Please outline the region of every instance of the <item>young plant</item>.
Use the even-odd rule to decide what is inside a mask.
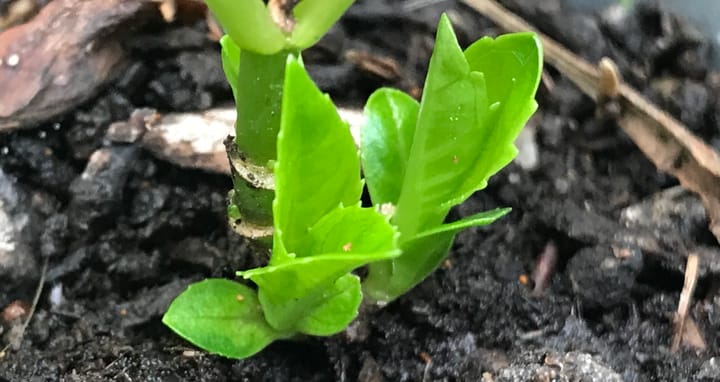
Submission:
[[[362,297],[360,281],[351,271],[373,261],[389,260],[399,255],[396,230],[390,225],[387,218],[372,208],[361,208],[360,201],[362,187],[358,154],[347,124],[341,120],[331,100],[319,91],[296,58],[290,55],[285,68],[281,121],[277,142],[277,160],[274,167],[276,190],[273,206],[274,227],[272,255],[268,266],[237,273],[244,278],[252,280],[258,287],[258,292],[238,283],[222,279],[209,279],[192,285],[173,302],[162,321],[183,337],[206,350],[233,358],[245,358],[257,352],[276,339],[289,338],[297,334],[326,336],[340,332],[356,317]]]
[[[192,285],[173,301],[162,321],[187,340],[211,352],[242,359],[256,353],[275,340],[304,334],[326,336],[342,331],[357,315],[364,291],[372,301],[387,302],[407,291],[433,271],[447,254],[456,233],[466,227],[488,224],[509,211],[497,208],[453,223],[444,223],[449,210],[486,185],[488,178],[508,163],[517,154],[512,142],[536,107],[533,97],[538,85],[542,61],[539,41],[533,34],[514,34],[478,41],[462,52],[446,15],[442,17],[421,103],[401,92],[384,88],[371,95],[366,107],[368,121],[362,132],[362,154],[360,159],[346,123],[342,121],[330,99],[321,93],[307,74],[296,52],[315,42],[349,4],[348,0],[333,2],[302,0],[293,10],[294,19],[276,22],[261,0],[207,0],[229,33],[222,41],[223,66],[234,93],[238,114],[236,143],[228,148],[233,171],[234,191],[229,212],[232,223],[241,218],[239,233],[265,239],[272,249],[269,265],[237,273],[255,283],[257,290],[226,279],[209,279]],[[361,161],[374,208],[362,208],[360,202],[363,185],[360,175]],[[362,285],[352,271],[369,263],[369,275]],[[294,29],[279,27],[295,23]]]
[[[494,39],[486,37],[474,43],[463,52],[459,46],[448,18],[442,15],[421,102],[417,102],[408,95],[393,89],[381,89],[372,94],[365,107],[367,122],[361,131],[362,162],[368,188],[373,203],[394,211],[391,221],[399,230],[402,255],[394,259],[371,264],[363,287],[367,296],[377,301],[387,302],[403,294],[430,274],[446,256],[457,232],[468,227],[489,224],[510,211],[506,207],[480,213],[452,223],[443,223],[450,209],[466,200],[472,193],[485,187],[489,177],[507,165],[518,154],[513,142],[537,106],[534,98],[541,74],[542,54],[540,40],[532,33],[507,34]]]

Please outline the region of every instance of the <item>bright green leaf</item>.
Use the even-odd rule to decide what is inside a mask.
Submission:
[[[205,2],[228,34],[240,49],[254,52],[260,54],[276,54],[285,47],[286,36],[272,19],[268,10],[262,0],[206,0]]]
[[[435,235],[444,232],[458,232],[466,228],[488,225],[510,212],[512,208],[497,208],[492,210],[481,212],[475,214],[454,222],[440,225],[430,230],[422,232],[415,237],[418,238]]]
[[[449,201],[451,205],[458,204],[478,189],[477,185],[486,183],[487,179],[505,166],[516,156],[517,152],[513,142],[527,121],[537,108],[534,96],[540,81],[542,69],[542,47],[539,39],[534,33],[514,33],[500,36],[495,39],[486,37],[473,44],[464,52],[471,70],[483,73],[486,80],[487,92],[491,105],[498,105],[494,116],[487,121],[493,125],[484,131],[477,149],[481,154],[477,161],[477,165],[460,188],[462,191],[456,199]]]
[[[485,130],[493,128],[485,123],[490,114],[483,73],[471,72],[464,55],[458,44],[447,16],[443,16],[439,24],[435,48],[430,63],[408,166],[393,222],[398,225],[404,237],[411,236],[442,223],[449,208],[441,206],[449,200],[456,198],[458,186],[475,167],[480,153],[478,149]]]
[[[276,196],[273,207],[275,230],[274,242],[282,241],[287,252],[297,252],[307,238],[309,228],[325,215],[341,205],[348,206],[358,204],[362,188],[358,155],[347,124],[341,119],[329,97],[321,93],[297,59],[290,57],[286,66],[281,123],[277,144],[278,158],[275,169]],[[272,264],[277,264],[281,251],[274,250]]]
[[[342,15],[345,11],[355,0],[302,0],[297,4],[293,10],[293,14],[296,20],[296,24],[292,32],[290,39],[290,44],[299,49],[305,49],[315,44],[331,27]]]
[[[418,102],[405,93],[394,89],[383,88],[374,92],[368,100],[365,106],[366,122],[361,131],[361,153],[363,168],[369,192],[374,204],[392,203],[397,204],[404,178],[413,141],[419,106]]]
[[[277,331],[270,327],[265,320],[255,292],[251,289],[238,283],[223,279],[208,279],[191,285],[173,301],[162,320],[165,325],[190,342],[210,352],[233,358],[246,358],[260,351],[274,340],[288,337],[288,335]]]
[[[358,277],[352,274],[346,274],[335,281],[332,286],[325,291],[323,295],[323,302],[299,321],[297,328],[298,331],[306,334],[320,336],[329,336],[340,332],[357,316],[359,306],[362,300],[361,284]]]
[[[351,304],[346,301],[359,301],[360,295],[352,295],[351,289],[343,283],[341,290],[349,294],[333,302],[327,302],[334,296],[340,294],[334,284],[354,269],[371,262],[391,259],[399,255],[400,251],[396,249],[396,232],[384,217],[373,209],[352,206],[347,208],[336,209],[321,219],[312,227],[306,239],[309,243],[305,248],[312,256],[289,256],[282,262],[265,267],[239,272],[238,275],[251,280],[259,286],[259,297],[267,321],[275,328],[282,331],[299,330],[306,324],[301,324],[306,317],[317,316],[313,313],[318,310],[331,311],[336,309],[332,315],[344,319],[327,325],[327,330],[312,325],[313,332],[334,332],[335,328],[347,325],[357,313],[356,308],[350,309]],[[359,288],[352,289],[359,293]]]
[[[389,259],[398,255],[400,251],[366,254],[357,254],[339,253],[297,258],[285,262],[279,265],[258,268],[247,271],[237,272],[240,276],[250,279],[259,286],[259,297],[266,319],[270,325],[279,330],[286,331],[298,330],[298,322],[308,316],[326,302],[327,297],[325,293],[332,290],[334,282],[356,268],[371,262]]]
[[[369,275],[363,282],[363,291],[368,298],[375,301],[389,302],[406,292],[433,272],[446,256],[451,246],[456,233],[455,231],[446,231],[430,236],[426,236],[401,243],[402,256],[391,260],[372,263],[368,265]]]
[[[402,256],[391,260],[369,264],[369,276],[364,282],[365,293],[372,299],[378,301],[389,301],[405,293],[435,270],[445,258],[456,234],[462,230],[470,227],[490,224],[509,212],[511,208],[500,208],[482,212],[451,223],[443,224],[431,230],[422,232],[411,240],[401,243]]]
[[[307,255],[314,254],[347,252],[348,254],[361,253],[392,252],[396,249],[396,230],[388,223],[387,218],[371,208],[362,208],[358,205],[333,210],[309,229],[309,235],[305,249]]]

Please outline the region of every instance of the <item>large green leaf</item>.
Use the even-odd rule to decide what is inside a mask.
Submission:
[[[347,206],[358,204],[362,186],[358,154],[347,124],[341,119],[329,97],[321,93],[298,60],[290,56],[286,66],[280,131],[277,143],[278,158],[275,169],[276,196],[273,207],[275,231],[274,242],[282,241],[286,251],[302,256],[308,254],[299,252],[307,238],[309,229],[323,216],[342,205]],[[283,250],[274,245],[272,265],[283,258]]]
[[[498,108],[495,115],[488,120],[489,127],[484,129],[477,149],[479,154],[475,167],[460,187],[457,197],[448,201],[450,207],[461,202],[478,189],[478,185],[484,185],[490,177],[504,167],[516,156],[517,152],[513,142],[527,121],[537,108],[534,96],[539,84],[542,68],[542,47],[539,39],[534,33],[514,33],[500,36],[495,39],[486,37],[475,42],[464,52],[471,70],[483,73],[485,77],[489,102]]]
[[[485,130],[493,128],[485,122],[491,115],[483,73],[471,72],[463,53],[458,44],[449,21],[443,14],[439,25],[435,47],[430,63],[407,169],[394,220],[404,237],[409,237],[442,223],[448,209],[441,206],[447,201],[456,198],[458,186],[475,166],[479,153],[477,148]]]
[[[173,301],[161,321],[178,334],[192,343],[210,352],[233,358],[246,358],[258,352],[274,340],[287,337],[288,334],[277,331],[268,325],[263,315],[256,293],[246,286],[224,279],[208,279],[191,285]]]
[[[259,287],[259,297],[266,319],[271,326],[282,331],[311,330],[311,334],[336,332],[346,326],[357,315],[357,306],[361,299],[360,288],[353,286],[354,281],[340,280],[356,268],[371,262],[391,259],[401,254],[396,245],[396,232],[384,216],[372,209],[351,206],[334,210],[320,220],[309,230],[310,234],[306,238],[308,244],[303,248],[313,256],[295,256],[291,254],[280,263],[237,273],[241,276],[254,281]],[[323,312],[324,317],[315,312]]]
[[[377,204],[388,203],[397,204],[403,183],[413,141],[419,106],[418,102],[404,92],[388,88],[382,88],[372,93],[365,106],[366,122],[361,131],[361,155],[364,174],[373,203]]]

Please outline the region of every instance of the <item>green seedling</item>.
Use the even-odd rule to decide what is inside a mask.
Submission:
[[[319,91],[297,59],[290,55],[285,68],[281,124],[277,142],[278,158],[274,167],[276,190],[273,206],[274,226],[272,255],[268,266],[237,273],[244,278],[252,280],[258,287],[257,292],[243,285],[223,279],[210,279],[193,285],[173,302],[162,321],[186,339],[207,350],[230,357],[242,358],[252,355],[275,340],[305,334],[326,336],[340,332],[357,316],[362,297],[360,279],[351,273],[355,269],[371,262],[391,259],[400,255],[397,245],[397,233],[386,217],[372,208],[361,208],[360,201],[362,186],[358,153],[348,127],[340,118],[330,99]]]
[[[540,40],[532,33],[509,34],[493,39],[488,37],[478,40],[463,52],[459,46],[449,21],[444,15],[440,22],[421,102],[417,102],[408,95],[393,89],[380,89],[371,96],[366,106],[367,123],[361,131],[362,162],[368,189],[374,204],[389,206],[393,212],[391,221],[399,230],[402,255],[392,260],[371,264],[363,287],[369,297],[378,301],[387,302],[399,296],[421,281],[435,269],[446,256],[457,232],[468,227],[489,224],[509,212],[507,208],[483,212],[452,223],[443,223],[450,209],[487,185],[488,178],[507,165],[518,154],[513,142],[537,106],[534,98],[541,74],[542,54]]]
[[[442,17],[421,103],[400,91],[382,88],[371,96],[366,106],[367,123],[362,131],[360,156],[345,122],[341,120],[332,101],[315,86],[302,65],[298,52],[317,40],[352,1],[327,2],[303,0],[293,10],[295,28],[289,31],[276,23],[261,0],[207,0],[229,33],[221,40],[223,67],[234,94],[238,112],[236,142],[228,147],[234,184],[229,211],[230,222],[242,224],[238,232],[263,241],[271,251],[268,265],[237,273],[252,282],[257,288],[226,279],[209,279],[192,285],[173,301],[162,321],[185,339],[208,351],[234,358],[250,357],[274,341],[305,335],[328,336],[342,331],[356,317],[364,295],[374,302],[392,301],[428,276],[446,256],[457,232],[465,228],[490,223],[507,213],[509,208],[479,213],[456,222],[444,222],[449,210],[486,185],[489,178],[517,155],[512,142],[536,107],[534,97],[541,71],[541,47],[535,35],[524,33],[481,39],[462,52],[446,15]],[[361,164],[374,207],[363,208],[359,202],[363,187]],[[353,270],[368,265],[369,275],[362,283]]]

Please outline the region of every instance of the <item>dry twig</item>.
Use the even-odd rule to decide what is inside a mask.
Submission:
[[[685,279],[682,291],[680,297],[677,312],[674,318],[673,340],[671,348],[673,352],[677,351],[686,336],[689,320],[687,316],[696,284],[698,272],[698,256],[695,254],[690,254],[687,259],[685,274]]]

